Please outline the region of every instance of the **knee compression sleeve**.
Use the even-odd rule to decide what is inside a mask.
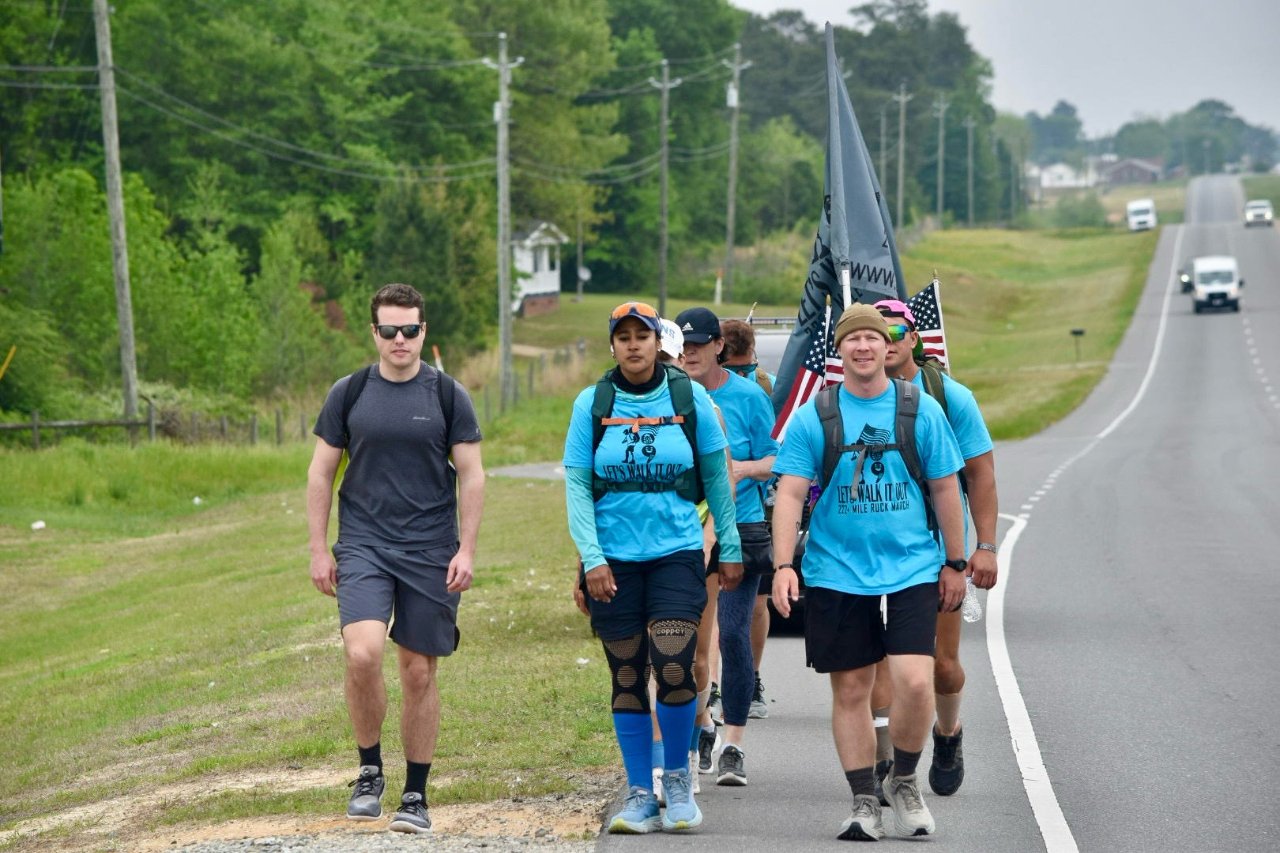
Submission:
[[[696,647],[697,624],[682,620],[660,620],[651,625],[651,657],[657,684],[657,697],[660,704],[681,705],[693,701],[697,695],[693,674],[693,664]]]
[[[649,713],[650,707],[647,686],[647,645],[643,633],[622,639],[602,641],[603,646],[612,676],[613,686],[612,708],[613,712],[624,712]]]

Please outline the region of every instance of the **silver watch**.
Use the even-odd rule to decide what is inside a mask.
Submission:
[[[994,554],[998,554],[998,546],[992,543],[982,542],[978,542],[976,547],[980,550],[988,551]]]

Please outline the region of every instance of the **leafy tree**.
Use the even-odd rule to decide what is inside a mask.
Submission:
[[[1117,155],[1124,158],[1167,158],[1170,151],[1170,141],[1168,133],[1164,125],[1156,119],[1144,119],[1127,123],[1116,132],[1114,143],[1114,150]]]
[[[1083,156],[1083,126],[1074,106],[1063,100],[1058,100],[1049,115],[1042,117],[1034,112],[1027,113],[1026,120],[1032,135],[1033,147],[1030,153],[1036,163],[1044,165],[1062,161],[1080,163]]]

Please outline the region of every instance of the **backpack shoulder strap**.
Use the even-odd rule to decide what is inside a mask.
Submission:
[[[592,406],[592,452],[593,458],[603,438],[605,431],[604,420],[611,415],[614,402],[615,390],[610,377],[610,372],[605,372],[596,383]],[[603,481],[595,475],[594,461],[592,467],[592,479],[593,499],[598,502],[607,491]]]
[[[689,472],[690,476],[682,481],[677,490],[693,503],[700,503],[706,496],[699,465],[699,449],[697,433],[697,417],[691,378],[683,370],[668,364],[664,364],[669,391],[675,415],[682,417],[681,426],[691,450],[692,466]]]
[[[840,384],[833,384],[818,392],[816,406],[820,419],[824,441],[823,457],[820,485],[824,491],[831,480],[845,443],[844,438],[843,422],[839,409],[838,395]]]
[[[762,367],[757,366],[755,373],[755,379],[757,384],[771,397],[773,392],[773,385],[768,375]]]
[[[452,444],[451,440],[454,416],[454,404],[456,393],[456,380],[443,371],[437,369],[437,393],[439,405],[445,422],[445,443],[446,453],[451,448]]]
[[[915,430],[920,400],[918,388],[911,382],[899,379],[893,379],[896,389],[895,438],[897,448],[912,480],[917,484],[923,498],[928,529],[932,532],[936,532],[938,527],[928,482],[923,468],[915,438]]]
[[[935,361],[927,359],[919,365],[925,390],[942,408],[944,415],[947,415],[947,403],[942,369]]]
[[[370,365],[349,375],[346,387],[345,386],[341,414],[341,418],[346,446],[350,445],[350,432],[348,422],[349,416],[366,385],[375,365]]]

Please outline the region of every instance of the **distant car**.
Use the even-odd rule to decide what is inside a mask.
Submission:
[[[1195,258],[1192,265],[1193,289],[1193,305],[1194,313],[1198,314],[1209,308],[1226,308],[1235,312],[1239,311],[1240,289],[1246,284],[1239,276],[1239,270],[1236,258],[1229,256],[1204,256]]]
[[[1194,288],[1192,274],[1193,270],[1192,263],[1188,261],[1179,271],[1179,279],[1182,293],[1190,293]]]
[[[1244,227],[1249,227],[1256,224],[1272,227],[1274,214],[1272,203],[1268,200],[1249,200],[1246,204],[1244,210]]]

